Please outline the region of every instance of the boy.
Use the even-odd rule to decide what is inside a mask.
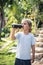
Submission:
[[[33,64],[35,57],[35,40],[34,36],[31,32],[31,30],[32,24],[30,19],[24,18],[22,21],[23,31],[21,32],[19,32],[14,35],[15,29],[16,28],[12,28],[12,30],[10,36],[11,39],[18,39],[17,49],[16,56],[15,65],[31,65],[31,61]],[[31,57],[31,47],[32,49],[32,60]]]

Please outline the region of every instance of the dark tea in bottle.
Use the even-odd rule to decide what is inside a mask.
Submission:
[[[12,24],[12,27],[15,28],[22,28],[22,24]]]

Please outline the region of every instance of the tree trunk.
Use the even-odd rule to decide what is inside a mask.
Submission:
[[[1,9],[0,14],[0,39],[1,41],[1,36],[2,28],[3,28],[5,24],[4,15],[4,10],[2,6],[1,8],[0,11]]]
[[[1,27],[3,28],[5,25],[4,13],[4,10],[2,6],[1,11]]]
[[[1,39],[1,11],[0,13],[0,41]]]

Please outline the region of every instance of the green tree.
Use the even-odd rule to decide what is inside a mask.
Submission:
[[[17,21],[15,22],[20,23],[21,19],[24,17],[28,17],[28,15],[30,15],[34,13],[37,14],[36,10],[39,9],[36,7],[38,7],[41,0],[0,0],[0,31],[1,29],[4,25],[6,26],[10,26],[8,25],[11,24],[11,23]],[[4,19],[4,16],[7,16],[8,17],[8,21],[6,25],[5,24],[6,23]],[[0,33],[1,34],[1,30]],[[6,11],[5,12],[5,10],[6,10]],[[37,15],[36,16],[37,18]],[[1,36],[0,37],[1,39]]]
[[[11,5],[13,0],[0,0],[0,41],[1,39],[1,30],[3,26],[4,28],[5,22],[4,15],[4,11],[5,7],[9,5],[10,3]]]

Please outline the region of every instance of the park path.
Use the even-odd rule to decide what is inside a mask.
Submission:
[[[2,47],[1,46],[0,50],[2,50],[8,46],[8,45],[12,43],[12,41],[10,40],[6,40],[6,38],[2,38],[2,40],[6,41]]]
[[[36,44],[35,55],[36,53],[35,58],[36,59],[38,60],[35,60],[33,64],[31,65],[43,65],[43,29],[39,31],[38,30],[38,35],[40,36],[36,37]]]

